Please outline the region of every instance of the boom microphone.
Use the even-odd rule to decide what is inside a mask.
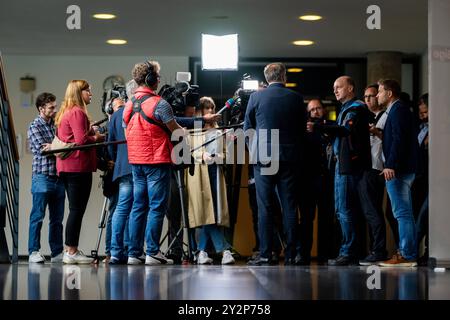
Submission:
[[[217,113],[218,114],[220,114],[227,109],[231,108],[237,101],[238,99],[238,97],[234,97],[229,99],[228,99],[225,104]]]

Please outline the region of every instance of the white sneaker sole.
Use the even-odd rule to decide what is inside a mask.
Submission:
[[[404,263],[392,264],[380,263],[377,265],[384,267],[389,267],[393,268],[398,267],[417,267],[417,262],[411,262],[409,263]]]

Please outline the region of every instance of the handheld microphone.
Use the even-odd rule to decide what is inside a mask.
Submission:
[[[238,97],[235,97],[228,99],[225,104],[217,113],[218,114],[220,114],[227,109],[231,108],[237,101]]]

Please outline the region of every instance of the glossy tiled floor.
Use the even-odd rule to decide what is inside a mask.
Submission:
[[[373,271],[364,267],[334,267],[320,266],[302,267],[290,266],[248,267],[243,264],[232,266],[163,266],[159,267],[141,266],[75,266],[56,264],[33,265],[24,262],[14,265],[0,265],[0,300],[113,300],[117,299],[124,300],[160,299],[177,300],[239,300],[243,299],[258,300],[278,299],[293,300],[318,300],[325,299],[339,300],[368,299],[372,300],[413,299],[450,299],[450,271],[436,273],[429,268],[408,269],[381,269]]]

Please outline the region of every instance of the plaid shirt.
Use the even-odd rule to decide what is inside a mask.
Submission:
[[[47,155],[45,156],[41,155],[41,149],[43,144],[47,143],[51,143],[55,135],[55,128],[53,119],[48,124],[42,117],[38,116],[30,125],[28,130],[28,134],[29,146],[33,154],[32,171],[33,174],[42,174],[52,176],[57,174],[56,169],[56,160],[55,156],[51,155]]]

